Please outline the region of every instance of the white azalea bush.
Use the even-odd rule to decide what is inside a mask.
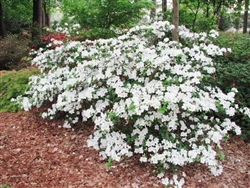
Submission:
[[[39,68],[42,74],[30,78],[30,88],[25,95],[16,99],[26,111],[35,106],[39,108],[49,100],[53,106],[41,115],[45,118],[52,118],[61,112],[65,113],[65,120],[64,127],[68,128],[77,122],[92,119],[95,124],[95,130],[88,140],[88,146],[99,150],[100,156],[104,159],[111,158],[117,161],[121,160],[124,156],[131,157],[135,154],[140,154],[140,162],[148,162],[165,169],[174,166],[182,166],[194,162],[199,162],[208,166],[214,175],[219,175],[222,171],[222,167],[216,157],[217,153],[216,149],[224,138],[228,136],[229,131],[233,131],[237,134],[242,133],[239,127],[229,119],[239,110],[234,103],[235,88],[230,92],[226,94],[216,87],[212,87],[205,81],[212,78],[212,74],[216,71],[213,65],[212,56],[223,54],[226,50],[212,44],[209,38],[216,37],[217,33],[212,30],[208,35],[204,33],[192,33],[184,27],[179,28],[180,43],[171,40],[172,25],[167,22],[160,21],[147,26],[136,26],[120,37],[104,40],[77,42],[69,42],[50,50],[40,49],[33,60],[33,64]],[[159,176],[165,184],[171,183],[180,186],[184,183],[182,178],[178,183],[176,175],[172,182],[160,175]]]

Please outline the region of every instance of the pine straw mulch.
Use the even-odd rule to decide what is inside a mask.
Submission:
[[[86,141],[93,130],[93,125],[87,126],[83,129],[75,131],[59,128],[61,121],[49,121],[39,118],[36,113],[28,112],[20,112],[18,113],[0,113],[0,185],[7,184],[14,188],[32,188],[36,187],[59,188],[108,188],[106,187],[115,188],[140,188],[163,187],[159,181],[154,175],[154,169],[151,165],[140,164],[137,157],[125,159],[119,163],[114,163],[110,169],[106,168],[105,161],[100,160],[98,152],[91,148],[87,148]],[[185,188],[246,188],[250,187],[250,144],[245,143],[235,136],[227,142],[222,144],[223,150],[225,157],[223,174],[216,177],[212,175],[207,168],[199,164],[187,165],[184,169],[187,175],[185,179]]]

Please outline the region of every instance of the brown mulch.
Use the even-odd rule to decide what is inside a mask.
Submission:
[[[106,169],[106,162],[100,159],[97,151],[87,147],[86,140],[93,130],[93,126],[87,126],[83,129],[74,131],[57,127],[61,124],[59,121],[49,121],[41,119],[35,113],[29,112],[21,112],[17,113],[0,113],[0,185],[7,184],[14,188],[44,187],[55,188],[95,188],[99,187],[122,188],[140,188],[163,187],[159,181],[154,175],[154,168],[149,165],[139,163],[137,157],[128,158],[119,163],[114,163],[110,169]],[[223,174],[216,177],[211,174],[208,169],[199,164],[187,165],[184,169],[187,175],[185,179],[186,183],[183,187],[190,188],[234,188],[246,188],[250,187],[250,144],[245,143],[236,136],[227,142],[222,144],[223,150],[225,157]]]

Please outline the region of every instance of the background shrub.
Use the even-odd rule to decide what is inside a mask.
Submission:
[[[16,35],[8,35],[8,36],[1,40],[0,41],[0,70],[7,70],[16,69],[20,69],[20,65],[21,61],[22,58],[28,55],[29,50],[28,43],[29,45],[29,41],[21,38]]]
[[[10,101],[12,100],[11,99],[23,94],[27,90],[29,86],[28,85],[29,77],[32,75],[38,74],[40,72],[36,69],[23,69],[19,71],[5,71],[0,73],[0,112],[11,111],[9,112],[14,112],[20,110],[19,106],[15,103]]]
[[[209,31],[213,29],[217,29],[218,27],[216,24],[216,17],[214,16],[208,17],[208,18],[203,16],[205,15],[202,13],[198,13],[196,19],[194,23],[194,16],[193,12],[189,10],[185,7],[180,7],[179,13],[180,15],[179,24],[182,25],[186,25],[184,26],[195,32],[205,32]],[[167,12],[166,10],[165,16],[168,21],[172,21],[172,12],[173,11],[169,10]]]
[[[81,35],[78,38],[78,40],[82,41],[87,39],[91,40],[100,39],[100,38],[105,39],[111,38],[116,36],[116,33],[113,31],[109,29],[101,28],[94,28],[85,32]]]
[[[108,29],[112,26],[119,26],[123,24],[130,25],[136,23],[140,19],[142,15],[144,15],[145,8],[150,8],[151,4],[149,0],[140,0],[135,3],[125,0],[103,0],[105,1],[95,0],[91,1],[80,0],[72,4],[72,1],[66,0],[64,2],[63,12],[64,11],[69,13],[65,14],[62,22],[69,22],[72,17],[79,23],[88,29],[93,28],[104,28]]]
[[[250,107],[250,87],[249,89],[250,81],[250,36],[247,34],[245,35],[237,33],[221,33],[219,37],[214,41],[220,46],[229,47],[233,51],[224,54],[224,56],[218,57],[215,58],[216,66],[216,73],[214,83],[219,87],[225,92],[230,91],[232,87],[236,87],[238,91],[236,95],[236,103],[241,107]],[[242,129],[242,135],[244,139],[250,138],[250,121],[244,116],[239,114],[233,118],[238,124]]]

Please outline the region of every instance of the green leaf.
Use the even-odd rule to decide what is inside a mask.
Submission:
[[[167,110],[168,102],[163,102],[163,105],[156,111],[159,113],[160,113],[164,114]]]
[[[217,156],[219,160],[224,161],[225,157],[226,156],[222,153],[217,153],[216,156]]]
[[[108,160],[106,163],[106,168],[109,169],[111,168],[113,161],[113,160],[110,156]]]
[[[166,106],[164,106],[160,107],[157,111],[159,113],[160,113],[164,114],[166,111]]]
[[[135,109],[135,107],[134,102],[133,104],[132,102],[128,108],[129,111],[134,111]]]

